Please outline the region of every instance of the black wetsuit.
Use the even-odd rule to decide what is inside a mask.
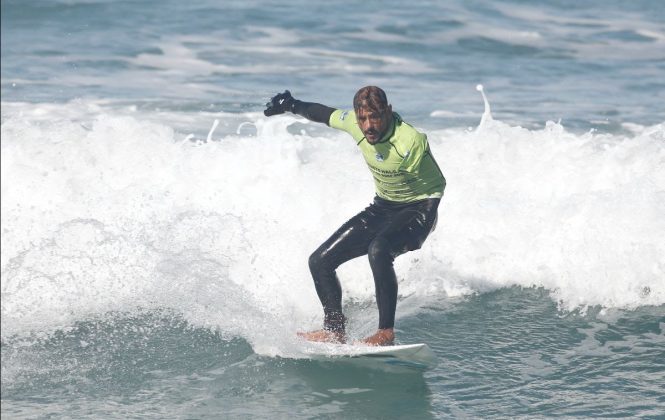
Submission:
[[[324,309],[324,326],[326,330],[343,333],[345,328],[345,318],[342,313],[342,290],[335,271],[342,263],[364,255],[368,256],[375,283],[377,305],[379,309],[379,329],[393,328],[395,319],[398,285],[393,263],[396,257],[408,251],[419,249],[436,224],[438,206],[441,198],[427,198],[406,203],[391,201],[376,196],[372,204],[344,224],[309,257],[309,265],[314,281],[317,293]],[[314,121],[330,125],[330,119],[335,109],[320,104],[295,101],[292,112]]]
[[[325,310],[324,329],[340,332],[344,332],[344,318],[342,314],[342,290],[335,271],[342,263],[367,254],[374,278],[377,304],[379,309],[379,329],[393,328],[394,324],[398,285],[393,263],[396,257],[408,251],[419,249],[436,224],[438,207],[440,199],[434,198],[406,204],[391,202],[376,196],[371,205],[348,221],[341,227],[309,257],[309,267],[315,282],[316,290]]]

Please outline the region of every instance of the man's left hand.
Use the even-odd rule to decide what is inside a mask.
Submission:
[[[266,103],[266,108],[264,111],[264,115],[269,117],[270,116],[284,113],[286,111],[292,111],[293,106],[296,100],[292,96],[290,92],[287,90],[284,92],[276,95],[271,98],[270,102]]]

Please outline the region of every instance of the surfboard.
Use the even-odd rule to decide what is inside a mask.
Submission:
[[[322,361],[340,361],[351,360],[359,362],[379,362],[391,365],[397,365],[424,368],[434,367],[437,361],[436,356],[427,344],[422,343],[387,346],[375,346],[313,342],[307,342],[306,346],[302,351],[312,359]]]

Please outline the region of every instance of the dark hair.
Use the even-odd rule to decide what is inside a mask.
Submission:
[[[386,94],[381,88],[374,86],[365,86],[357,91],[354,97],[353,102],[354,109],[356,112],[361,108],[369,108],[370,110],[382,113],[387,109],[388,105]]]

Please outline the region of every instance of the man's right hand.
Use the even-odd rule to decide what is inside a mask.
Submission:
[[[269,117],[270,116],[284,113],[286,111],[293,111],[293,106],[296,101],[288,90],[284,92],[276,95],[271,98],[270,102],[266,103],[266,108],[264,111],[264,115]]]

